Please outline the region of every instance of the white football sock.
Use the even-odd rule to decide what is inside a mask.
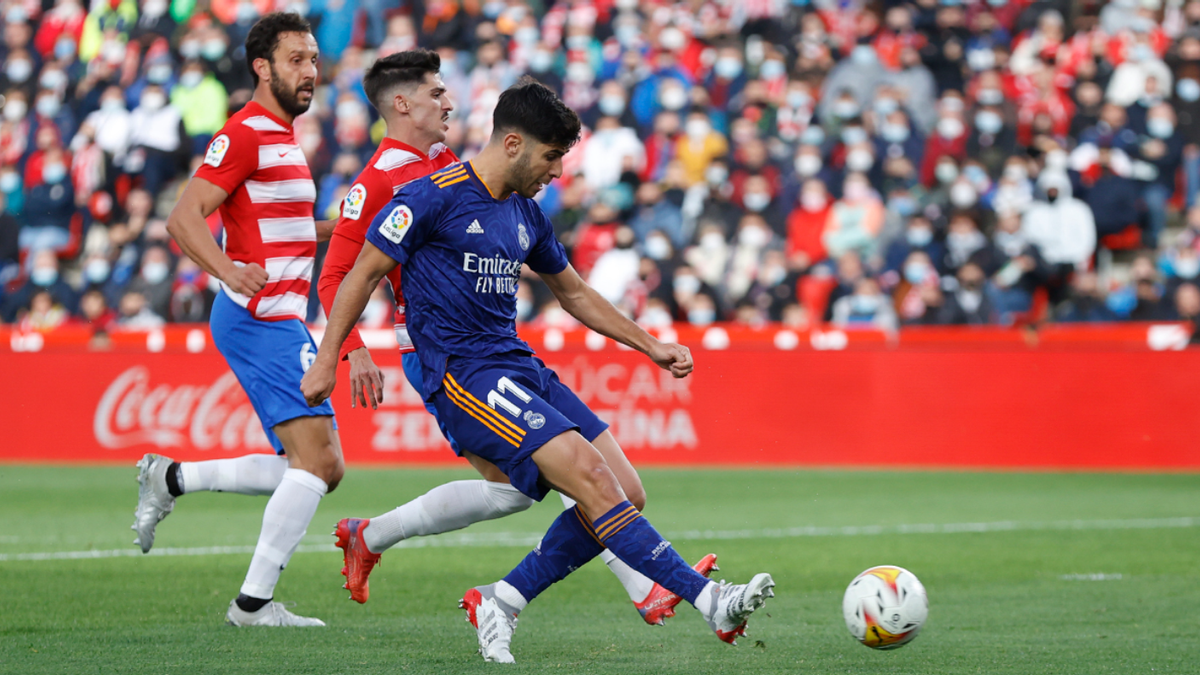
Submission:
[[[300,469],[289,468],[285,471],[280,484],[268,501],[264,512],[262,529],[241,593],[255,598],[268,599],[273,597],[273,591],[281,573],[303,537],[320,501],[327,491],[327,483],[315,475]]]
[[[528,602],[518,590],[503,580],[501,580],[495,584],[494,590],[496,598],[506,603],[519,612],[527,606]]]
[[[694,607],[704,616],[706,620],[711,619],[715,608],[715,601],[718,593],[714,592],[716,586],[716,582],[710,581],[702,590],[695,600]]]
[[[242,457],[195,462],[180,462],[181,488],[185,494],[200,491],[227,492],[248,495],[271,495],[279,485],[288,466],[288,460],[285,456],[262,454],[250,454]]]
[[[479,480],[454,481],[438,486],[421,496],[383,515],[373,518],[362,532],[363,540],[370,551],[380,553],[406,538],[431,535],[464,528],[474,523],[498,518],[528,509],[535,502],[508,484]]]
[[[629,566],[618,558],[606,547],[600,554],[601,558],[622,584],[633,603],[640,603],[645,600],[654,586],[654,582]],[[565,509],[573,508],[577,503],[565,494],[560,494]]]

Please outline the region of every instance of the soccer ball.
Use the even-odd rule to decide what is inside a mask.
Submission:
[[[900,567],[884,565],[870,568],[855,577],[846,590],[843,601],[844,620],[851,634],[864,645],[876,649],[891,649],[900,647],[914,639],[921,629],[928,615],[928,600],[924,587],[914,574]]]

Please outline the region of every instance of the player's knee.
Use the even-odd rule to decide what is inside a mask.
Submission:
[[[582,477],[592,494],[602,498],[607,501],[620,501],[623,496],[622,488],[610,468],[605,463],[601,462],[583,469]]]
[[[635,485],[629,486],[623,486],[627,500],[640,511],[644,511],[646,503],[646,493],[639,480]]]

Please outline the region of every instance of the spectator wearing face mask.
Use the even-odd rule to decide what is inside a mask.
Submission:
[[[661,186],[652,182],[646,182],[639,186],[635,195],[636,204],[633,217],[628,223],[637,236],[638,241],[645,242],[652,231],[658,231],[668,236],[673,247],[682,248],[690,241],[690,233],[685,231],[680,208],[670,201],[664,198]]]
[[[1176,118],[1173,110],[1168,103],[1158,103],[1150,109],[1146,122],[1146,132],[1130,152],[1133,161],[1132,176],[1138,183],[1147,211],[1147,228],[1143,237],[1145,245],[1152,248],[1157,246],[1158,240],[1166,226],[1168,201],[1174,193],[1177,173],[1182,164],[1183,140],[1175,127]]]
[[[142,93],[138,107],[131,112],[131,123],[133,130],[130,140],[131,152],[125,163],[125,170],[132,174],[141,174],[144,188],[152,194],[157,194],[165,184],[177,176],[181,168],[182,155],[191,155],[181,141],[185,136],[181,114],[175,106],[168,104],[163,88],[156,85],[148,85]]]
[[[986,290],[987,280],[983,270],[979,265],[969,262],[959,269],[957,275],[957,287],[952,293],[948,293],[940,313],[939,322],[945,325],[985,325],[997,323],[996,313]]]
[[[600,118],[594,131],[584,143],[583,148],[582,168],[584,179],[590,189],[596,191],[616,185],[620,181],[627,159],[635,172],[641,172],[646,162],[645,149],[633,129],[621,126],[618,118],[606,116]]]
[[[875,145],[875,157],[892,157],[897,155],[906,157],[915,164],[921,164],[924,147],[924,138],[911,124],[908,114],[898,107],[896,100],[892,98],[876,100],[876,113],[882,115],[882,121],[876,125],[874,141]]]
[[[893,303],[900,322],[904,325],[933,325],[939,323],[939,315],[944,303],[944,297],[941,290],[939,276],[929,256],[921,250],[912,250],[902,264],[898,282],[892,292]]]
[[[202,155],[213,136],[224,124],[227,118],[228,106],[228,96],[224,86],[198,61],[191,61],[184,66],[177,85],[171,89],[170,98],[171,105],[181,112],[185,133],[191,137],[192,144],[191,151],[192,155]]]
[[[18,98],[13,94],[19,94],[20,99],[26,106],[19,116],[15,114],[16,108],[11,112],[6,112],[6,119],[17,121],[24,119],[29,100],[33,98],[36,92],[38,83],[37,72],[37,64],[33,55],[24,49],[13,49],[8,52],[4,61],[3,71],[0,75],[0,85],[6,93],[6,99],[10,101]]]
[[[77,295],[61,276],[57,257],[52,250],[42,249],[32,254],[32,263],[28,278],[10,295],[4,301],[1,314],[6,322],[13,322],[21,308],[28,307],[34,295],[42,290],[48,292],[55,302],[63,306],[69,312],[74,310],[77,302]]]
[[[116,174],[116,168],[122,165],[129,148],[129,144],[133,131],[131,113],[126,109],[124,96],[120,87],[114,85],[105,89],[101,97],[99,109],[92,112],[86,117],[82,126],[91,129],[93,141],[105,154],[105,168]]]
[[[904,262],[914,253],[920,253],[926,257],[934,267],[935,273],[940,272],[945,253],[944,243],[937,240],[934,228],[931,222],[923,216],[917,215],[909,220],[902,235],[890,243],[885,251],[883,270],[884,275],[893,274],[898,278],[902,275]]]
[[[786,247],[788,267],[795,272],[803,272],[827,259],[827,253],[822,239],[832,214],[833,204],[822,181],[815,179],[805,181],[796,206],[788,216]]]
[[[1105,148],[1098,151],[1095,171],[1097,175],[1094,183],[1085,190],[1084,198],[1094,215],[1097,236],[1102,237],[1119,233],[1130,226],[1143,224],[1143,200],[1141,187],[1134,181],[1115,171],[1113,153]],[[1123,164],[1128,167],[1128,160]]]
[[[40,249],[45,248],[60,250],[68,245],[70,222],[75,212],[75,194],[68,172],[68,156],[57,148],[51,148],[42,155],[40,182],[27,190],[27,201],[24,216],[26,224],[19,235],[22,249]]]
[[[139,13],[137,1],[133,0],[107,0],[92,4],[91,9],[85,20],[79,46],[79,57],[81,62],[88,62],[99,57],[106,38],[114,39],[121,44],[127,43],[131,32],[137,23]]]
[[[171,278],[171,261],[167,250],[158,246],[151,246],[144,251],[139,272],[126,288],[126,292],[135,292],[144,297],[150,310],[160,317],[167,317],[169,313],[174,282]]]
[[[989,261],[996,257],[989,242],[980,230],[974,216],[968,211],[960,211],[951,216],[947,232],[945,245],[946,251],[942,266],[947,273],[956,274],[966,263],[974,261]]]
[[[927,140],[920,171],[920,178],[923,185],[932,188],[939,182],[935,174],[939,162],[946,156],[959,163],[965,160],[967,155],[967,128],[963,120],[962,99],[956,96],[948,96],[943,99],[939,107],[941,112],[934,131]]]
[[[1022,232],[1020,215],[1014,213],[1006,213],[999,218],[992,239],[992,250],[995,256],[990,266],[984,265],[985,272],[991,274],[988,289],[991,301],[997,312],[1001,323],[1007,325],[1011,324],[1015,313],[1028,311],[1032,305],[1033,295],[1037,288],[1046,284],[1049,271],[1037,247],[1028,241]]]
[[[727,272],[722,284],[725,291],[726,307],[745,297],[758,276],[768,249],[774,245],[774,235],[763,218],[755,214],[747,214],[742,220],[736,234]]]
[[[707,115],[701,112],[694,112],[688,115],[684,128],[684,134],[676,141],[675,156],[681,163],[688,186],[695,185],[704,181],[706,169],[713,160],[725,156],[728,151],[728,143],[722,134],[713,129]]]
[[[972,117],[972,126],[967,145],[967,156],[979,160],[991,171],[998,172],[1008,158],[1016,153],[1017,143],[1015,128],[1005,122],[1001,108],[997,106],[985,106],[978,108]]]
[[[44,56],[48,57],[52,55],[61,59],[59,45],[61,41],[68,40],[72,55],[78,52],[78,41],[82,35],[86,14],[79,0],[57,0],[54,7],[42,15],[33,43],[37,50]]]
[[[1164,256],[1163,265],[1169,272],[1166,295],[1173,296],[1177,287],[1183,284],[1200,282],[1200,252],[1190,247],[1178,245]]]
[[[1170,92],[1173,86],[1173,78],[1169,68],[1158,55],[1143,33],[1126,51],[1126,58],[1115,70],[1106,90],[1106,100],[1122,107],[1127,107],[1132,105],[1147,92],[1147,80],[1154,79],[1161,92]]]
[[[847,120],[860,115],[863,102],[868,101],[881,83],[885,72],[873,47],[867,44],[860,44],[853,47],[848,58],[838,62],[830,72],[822,87],[822,95],[818,104],[818,115],[823,120]]]
[[[77,120],[70,106],[64,105],[64,94],[57,88],[61,85],[65,89],[66,75],[61,69],[47,68],[39,82],[42,87],[37,93],[34,100],[32,132],[34,136],[45,130],[51,130],[60,138],[71,138],[75,133]],[[47,87],[53,82],[54,88]]]
[[[755,215],[763,219],[773,233],[782,234],[786,232],[785,214],[781,214],[775,203],[775,199],[770,182],[766,177],[759,175],[752,175],[747,177],[743,184],[742,205],[746,213]]]
[[[880,291],[878,284],[871,278],[862,278],[856,282],[852,293],[835,301],[832,306],[832,322],[835,327],[845,330],[862,329],[870,329],[893,332],[898,328],[898,319],[890,299]]]
[[[626,299],[638,277],[641,257],[635,247],[636,237],[632,229],[626,226],[617,227],[614,236],[614,246],[600,255],[587,278],[589,284],[604,298],[619,308],[632,311],[633,307]]]
[[[848,251],[854,251],[865,258],[875,254],[878,242],[877,238],[883,226],[885,211],[882,203],[863,174],[852,173],[846,178],[842,198],[835,203],[828,226],[823,236],[823,242],[831,257],[839,258]]]
[[[1086,270],[1096,247],[1096,228],[1092,212],[1086,203],[1073,197],[1070,179],[1065,172],[1047,169],[1039,176],[1037,188],[1045,199],[1035,201],[1023,215],[1022,232],[1041,252],[1047,263],[1060,269],[1059,275],[1065,273],[1067,269]]]

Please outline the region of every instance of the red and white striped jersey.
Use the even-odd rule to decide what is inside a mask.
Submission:
[[[317,245],[314,212],[316,189],[304,154],[295,139],[292,127],[252,100],[229,120],[209,144],[203,163],[194,176],[212,183],[229,193],[219,210],[224,225],[223,250],[239,266],[254,263],[261,265],[269,275],[266,286],[252,297],[236,293],[222,282],[223,292],[258,319],[268,321],[305,318]]]
[[[331,311],[334,298],[343,279],[353,266],[364,244],[367,230],[376,216],[403,185],[458,162],[454,152],[441,143],[432,145],[427,156],[415,148],[390,138],[384,138],[376,152],[360,174],[342,202],[340,216],[335,226],[318,283],[318,292],[327,316]],[[401,268],[397,266],[386,276],[396,300],[394,327],[401,353],[415,351],[406,329],[404,301],[400,285]],[[341,349],[340,357],[344,358],[349,352],[364,346],[356,328],[348,336]]]

